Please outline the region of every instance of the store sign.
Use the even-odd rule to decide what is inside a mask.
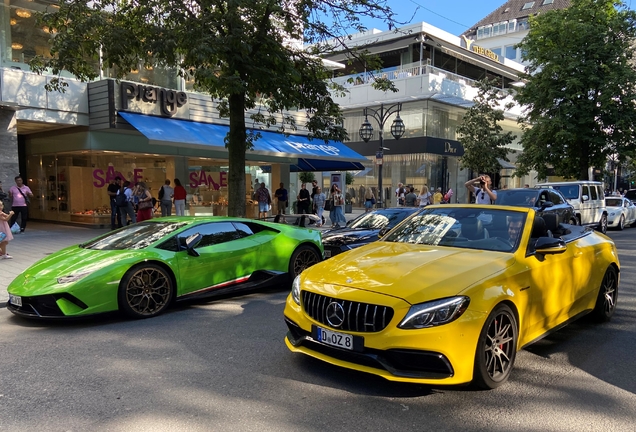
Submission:
[[[323,144],[314,144],[302,143],[290,141],[284,141],[287,145],[291,147],[298,152],[301,153],[305,152],[309,154],[316,155],[315,151],[316,152],[323,153],[330,156],[340,156],[340,149],[334,146]]]
[[[447,154],[457,154],[457,150],[458,150],[457,146],[456,146],[451,143],[447,141],[447,142],[444,143],[444,153]]]
[[[478,54],[489,58],[495,61],[499,62],[499,56],[491,50],[481,47],[477,45],[473,45],[474,41],[467,38],[466,36],[462,35],[464,41],[467,49],[474,52]]]
[[[135,168],[132,172],[132,179],[128,179],[120,172],[115,170],[113,166],[109,166],[105,173],[104,169],[97,168],[93,170],[93,185],[97,188],[102,188],[106,186],[111,182],[115,180],[116,177],[120,177],[122,181],[129,180],[133,184],[135,184],[143,179],[143,169],[139,169]]]
[[[187,93],[168,89],[142,85],[130,82],[121,82],[121,94],[122,110],[128,110],[130,101],[135,101],[145,103],[159,105],[161,115],[171,117],[175,115],[178,109],[187,103]]]
[[[195,171],[190,173],[189,178],[190,183],[189,184],[190,188],[195,188],[203,186],[208,186],[209,189],[218,190],[222,187],[227,187],[228,185],[227,172],[214,172],[208,173],[204,170],[199,171]]]

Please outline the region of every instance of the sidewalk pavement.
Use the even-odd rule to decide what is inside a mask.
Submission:
[[[0,308],[5,307],[8,300],[7,288],[12,280],[37,261],[68,246],[85,242],[109,231],[108,229],[97,229],[40,222],[29,221],[25,233],[19,234],[14,234],[14,240],[8,243],[7,251],[14,259],[0,259]],[[351,220],[364,213],[364,209],[354,208],[353,212],[345,215],[347,220]],[[324,227],[319,229],[327,230],[330,225],[328,218],[328,211],[325,215],[327,222]]]

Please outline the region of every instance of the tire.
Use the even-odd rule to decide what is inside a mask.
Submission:
[[[290,260],[289,267],[290,283],[305,269],[321,261],[322,258],[316,249],[307,245],[300,245],[294,252]]]
[[[623,230],[625,225],[625,220],[624,215],[621,215],[620,219],[619,220],[618,227],[617,225],[618,230]]]
[[[619,280],[617,271],[614,266],[609,266],[605,273],[600,286],[595,306],[592,312],[593,318],[598,322],[605,322],[609,321],[615,312],[618,293],[618,282]]]
[[[506,304],[499,304],[489,315],[480,334],[476,350],[473,380],[474,384],[483,389],[495,389],[506,382],[514,365],[516,356],[518,335],[518,326],[514,313]]]
[[[120,284],[118,292],[118,301],[120,310],[128,316],[132,318],[148,318],[156,316],[165,311],[173,299],[175,289],[173,281],[167,271],[158,265],[157,264],[142,264],[132,267],[124,276]]]
[[[606,234],[607,230],[607,215],[605,214],[603,214],[597,228],[598,231],[604,234]]]

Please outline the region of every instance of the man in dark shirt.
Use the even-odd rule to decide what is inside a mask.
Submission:
[[[111,212],[111,229],[115,230],[114,229],[122,227],[120,213],[116,203],[115,198],[118,192],[121,188],[121,179],[118,175],[114,180],[114,182],[109,184],[107,191],[110,198]]]
[[[311,200],[309,191],[306,188],[306,184],[302,183],[300,191],[298,195],[298,202],[297,206],[298,210],[298,214],[309,214],[310,199]]]
[[[275,196],[277,199],[278,214],[283,216],[286,212],[286,208],[288,204],[288,191],[284,187],[284,183],[280,182],[280,188],[275,191]]]
[[[311,200],[311,203],[314,203],[313,202],[314,197],[318,192],[317,193],[318,188],[318,184],[317,180],[313,180],[312,183],[312,191],[310,196]],[[312,210],[313,214],[317,214],[317,209],[313,207],[313,204],[312,205]]]

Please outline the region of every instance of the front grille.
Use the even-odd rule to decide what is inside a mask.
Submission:
[[[377,332],[381,331],[386,327],[393,317],[394,313],[393,309],[389,307],[338,299],[309,292],[302,291],[303,308],[308,315],[313,319],[329,327],[344,331],[367,332]],[[344,309],[344,319],[341,325],[336,327],[329,323],[327,319],[327,308],[333,302],[338,303]]]
[[[62,317],[64,315],[56,303],[56,297],[53,295],[41,295],[43,296],[22,297],[22,306],[16,306],[12,304],[8,304],[8,309],[23,315],[38,317]]]

